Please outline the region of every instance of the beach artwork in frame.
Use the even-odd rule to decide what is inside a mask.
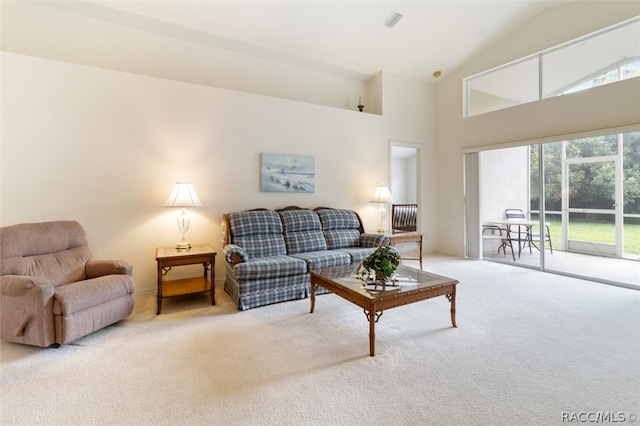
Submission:
[[[315,193],[315,158],[311,156],[291,155],[285,154],[261,153],[261,192],[280,192],[303,193]]]

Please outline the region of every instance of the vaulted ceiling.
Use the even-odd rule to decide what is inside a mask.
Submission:
[[[382,71],[421,80],[436,82],[432,74],[438,70],[445,76],[457,67],[544,10],[575,0],[451,0],[393,1],[223,1],[211,0],[117,1],[66,1],[49,0],[2,2],[2,49],[92,65],[100,62],[99,55],[109,55],[109,48],[120,51],[119,61],[131,60],[122,45],[143,45],[148,57],[145,67],[151,68],[177,66],[167,63],[167,56],[158,52],[178,41],[301,67],[365,80]],[[394,10],[403,16],[392,29],[382,24]],[[116,36],[105,31],[105,23],[112,28],[126,29],[126,40],[116,40]],[[88,52],[74,46],[80,42],[93,46],[92,59]]]

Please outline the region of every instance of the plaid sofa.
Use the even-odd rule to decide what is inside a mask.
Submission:
[[[308,271],[312,270],[360,263],[380,245],[385,242],[386,236],[378,234],[366,234],[358,214],[352,210],[320,208],[314,210],[291,207],[276,211],[261,209],[225,214],[225,241],[224,252],[226,264],[226,278],[224,288],[229,293],[239,309],[244,310],[269,304],[308,297],[310,291],[310,277]],[[327,293],[321,287],[317,293]]]

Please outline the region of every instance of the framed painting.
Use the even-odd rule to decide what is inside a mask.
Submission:
[[[315,158],[311,156],[290,155],[284,154],[261,153],[261,192],[281,192],[304,193],[315,193]]]

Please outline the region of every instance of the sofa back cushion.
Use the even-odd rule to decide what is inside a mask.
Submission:
[[[243,248],[251,258],[281,255],[286,254],[286,248],[284,240],[282,223],[279,216],[276,212],[264,210],[257,210],[255,211],[249,211],[230,213],[227,215],[229,226],[230,243],[235,244]]]
[[[278,211],[282,220],[284,237],[287,250],[287,254],[292,254],[315,251],[326,250],[327,246],[322,231],[322,226],[316,212],[312,210],[298,209],[300,210],[286,210]]]
[[[75,221],[56,221],[54,222],[30,223],[14,225],[0,228],[0,275],[21,275],[41,277],[45,278],[54,286],[87,279],[85,266],[87,261],[92,255],[87,243],[86,235],[81,225]]]
[[[317,213],[321,222],[328,249],[338,249],[350,247],[356,247],[360,246],[361,224],[357,214],[353,210],[335,209],[318,209]]]

